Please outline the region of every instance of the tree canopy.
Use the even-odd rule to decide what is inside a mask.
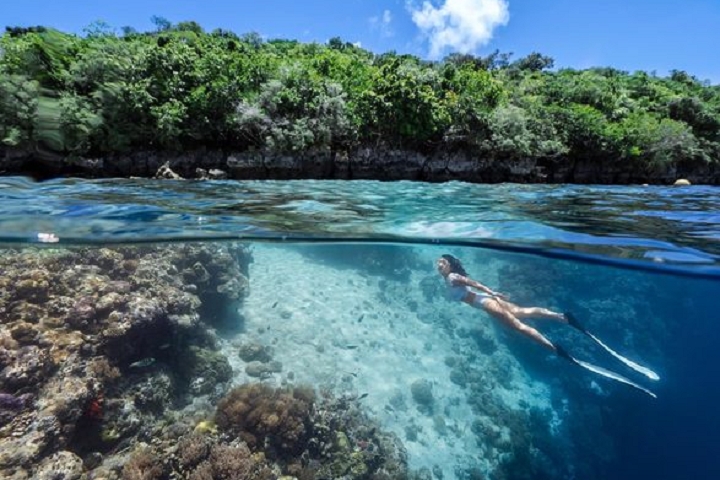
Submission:
[[[154,31],[141,33],[128,26],[118,31],[99,21],[87,28],[83,37],[44,27],[8,27],[0,40],[0,139],[6,147],[49,150],[70,156],[98,155],[143,149],[174,150],[203,147],[232,150],[259,149],[274,152],[296,152],[309,149],[345,150],[368,144],[425,151],[439,149],[467,149],[488,159],[595,159],[599,162],[634,162],[640,170],[657,171],[685,162],[702,164],[720,162],[720,89],[683,71],[674,71],[666,78],[640,71],[631,73],[608,68],[553,70],[554,59],[536,52],[512,62],[512,55],[495,52],[487,57],[453,54],[436,63],[392,52],[377,55],[336,37],[323,44],[280,39],[265,40],[255,33],[240,35],[222,30],[207,32],[195,21],[173,23],[161,17],[153,17]]]

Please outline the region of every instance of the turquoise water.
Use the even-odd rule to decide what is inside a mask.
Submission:
[[[716,478],[720,472],[714,460],[718,426],[717,300],[720,289],[720,189],[709,187],[608,187],[339,182],[186,182],[142,180],[60,180],[37,184],[22,178],[0,179],[0,238],[4,246],[0,269],[0,472],[3,478],[51,478],[60,471],[85,473],[92,478],[136,478],[139,471],[153,478],[224,478],[255,462],[244,478],[493,478]],[[434,261],[447,252],[461,259],[469,275],[519,304],[573,313],[591,333],[622,355],[657,372],[659,381],[637,373],[576,329],[547,319],[527,322],[579,359],[621,374],[658,397],[568,363],[478,309],[448,299]],[[316,391],[309,402],[303,388]]]

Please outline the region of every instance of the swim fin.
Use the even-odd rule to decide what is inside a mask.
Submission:
[[[656,394],[625,377],[621,375],[601,367],[577,359],[573,359],[576,364],[592,372],[628,385],[640,390],[654,398],[658,398]]]
[[[556,354],[560,357],[569,361],[572,363],[592,372],[605,377],[633,387],[655,398],[657,398],[656,394],[625,377],[621,375],[590,363],[579,360],[573,357],[562,347],[558,345],[555,345]]]
[[[592,334],[586,331],[585,333],[599,345],[616,358],[629,367],[634,370],[644,375],[651,380],[656,381],[660,379],[659,375],[650,369],[635,362],[621,355],[606,345],[599,339]]]
[[[582,326],[574,315],[570,313],[564,313],[565,318],[568,320],[568,324],[579,330],[590,338],[609,353],[630,368],[644,375],[648,378],[655,381],[659,380],[659,375],[650,369],[639,364],[629,359],[618,353],[605,344],[598,338],[587,330],[584,326]]]

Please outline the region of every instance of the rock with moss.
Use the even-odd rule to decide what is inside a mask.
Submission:
[[[189,384],[191,393],[198,395],[212,393],[215,389],[217,385],[227,382],[232,378],[232,369],[226,357],[221,353],[212,349],[195,346],[190,346],[181,356],[178,360],[178,364],[183,366],[181,373],[182,378]]]
[[[33,475],[33,479],[38,480],[80,480],[84,474],[83,461],[76,454],[66,451],[60,451],[46,458],[42,461]]]
[[[246,362],[251,362],[255,361],[263,363],[267,363],[271,361],[273,357],[273,351],[272,347],[259,344],[258,343],[248,342],[240,345],[238,354],[241,359]]]
[[[258,361],[252,361],[246,365],[245,371],[248,376],[262,379],[270,377],[273,373],[280,373],[282,370],[282,363],[277,361],[272,361],[268,363],[262,363]]]
[[[432,411],[434,399],[431,382],[425,379],[418,379],[412,383],[410,387],[413,400],[415,401],[421,411],[427,413]]]

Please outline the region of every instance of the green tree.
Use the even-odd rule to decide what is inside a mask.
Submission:
[[[37,114],[39,94],[39,88],[38,83],[21,75],[14,75],[0,74],[0,140],[4,145],[26,147],[31,145],[35,136],[35,125],[37,118]]]
[[[445,133],[445,139],[452,142],[473,145],[478,145],[486,141],[490,136],[488,120],[493,110],[498,106],[505,96],[505,92],[500,82],[496,81],[488,71],[478,69],[473,65],[468,63],[462,64],[458,67],[451,63],[446,63],[442,69],[444,100],[448,116],[451,120]]]
[[[683,161],[697,158],[700,154],[699,144],[690,127],[685,123],[666,118],[658,118],[649,114],[635,114],[624,120],[621,126],[625,139],[627,157],[638,165],[638,170],[650,174],[661,174],[670,171]]]
[[[60,132],[62,136],[63,149],[68,152],[80,155],[84,154],[91,150],[93,138],[102,124],[101,118],[95,110],[95,106],[92,101],[88,98],[69,93],[64,93],[59,102],[60,114]]]
[[[238,109],[237,120],[242,136],[258,146],[263,146],[273,151],[298,151],[309,148],[327,148],[350,140],[353,135],[344,92],[339,84],[325,81],[316,74],[299,65],[282,72],[279,79],[271,80],[264,85],[255,101],[242,103]]]
[[[449,123],[449,116],[445,104],[442,100],[442,91],[440,87],[441,78],[436,70],[423,67],[413,60],[400,57],[390,57],[383,60],[381,66],[373,72],[373,89],[364,91],[357,100],[358,113],[362,121],[364,138],[373,140],[384,138],[392,142],[398,142],[411,145],[420,146],[428,142],[440,140]]]

